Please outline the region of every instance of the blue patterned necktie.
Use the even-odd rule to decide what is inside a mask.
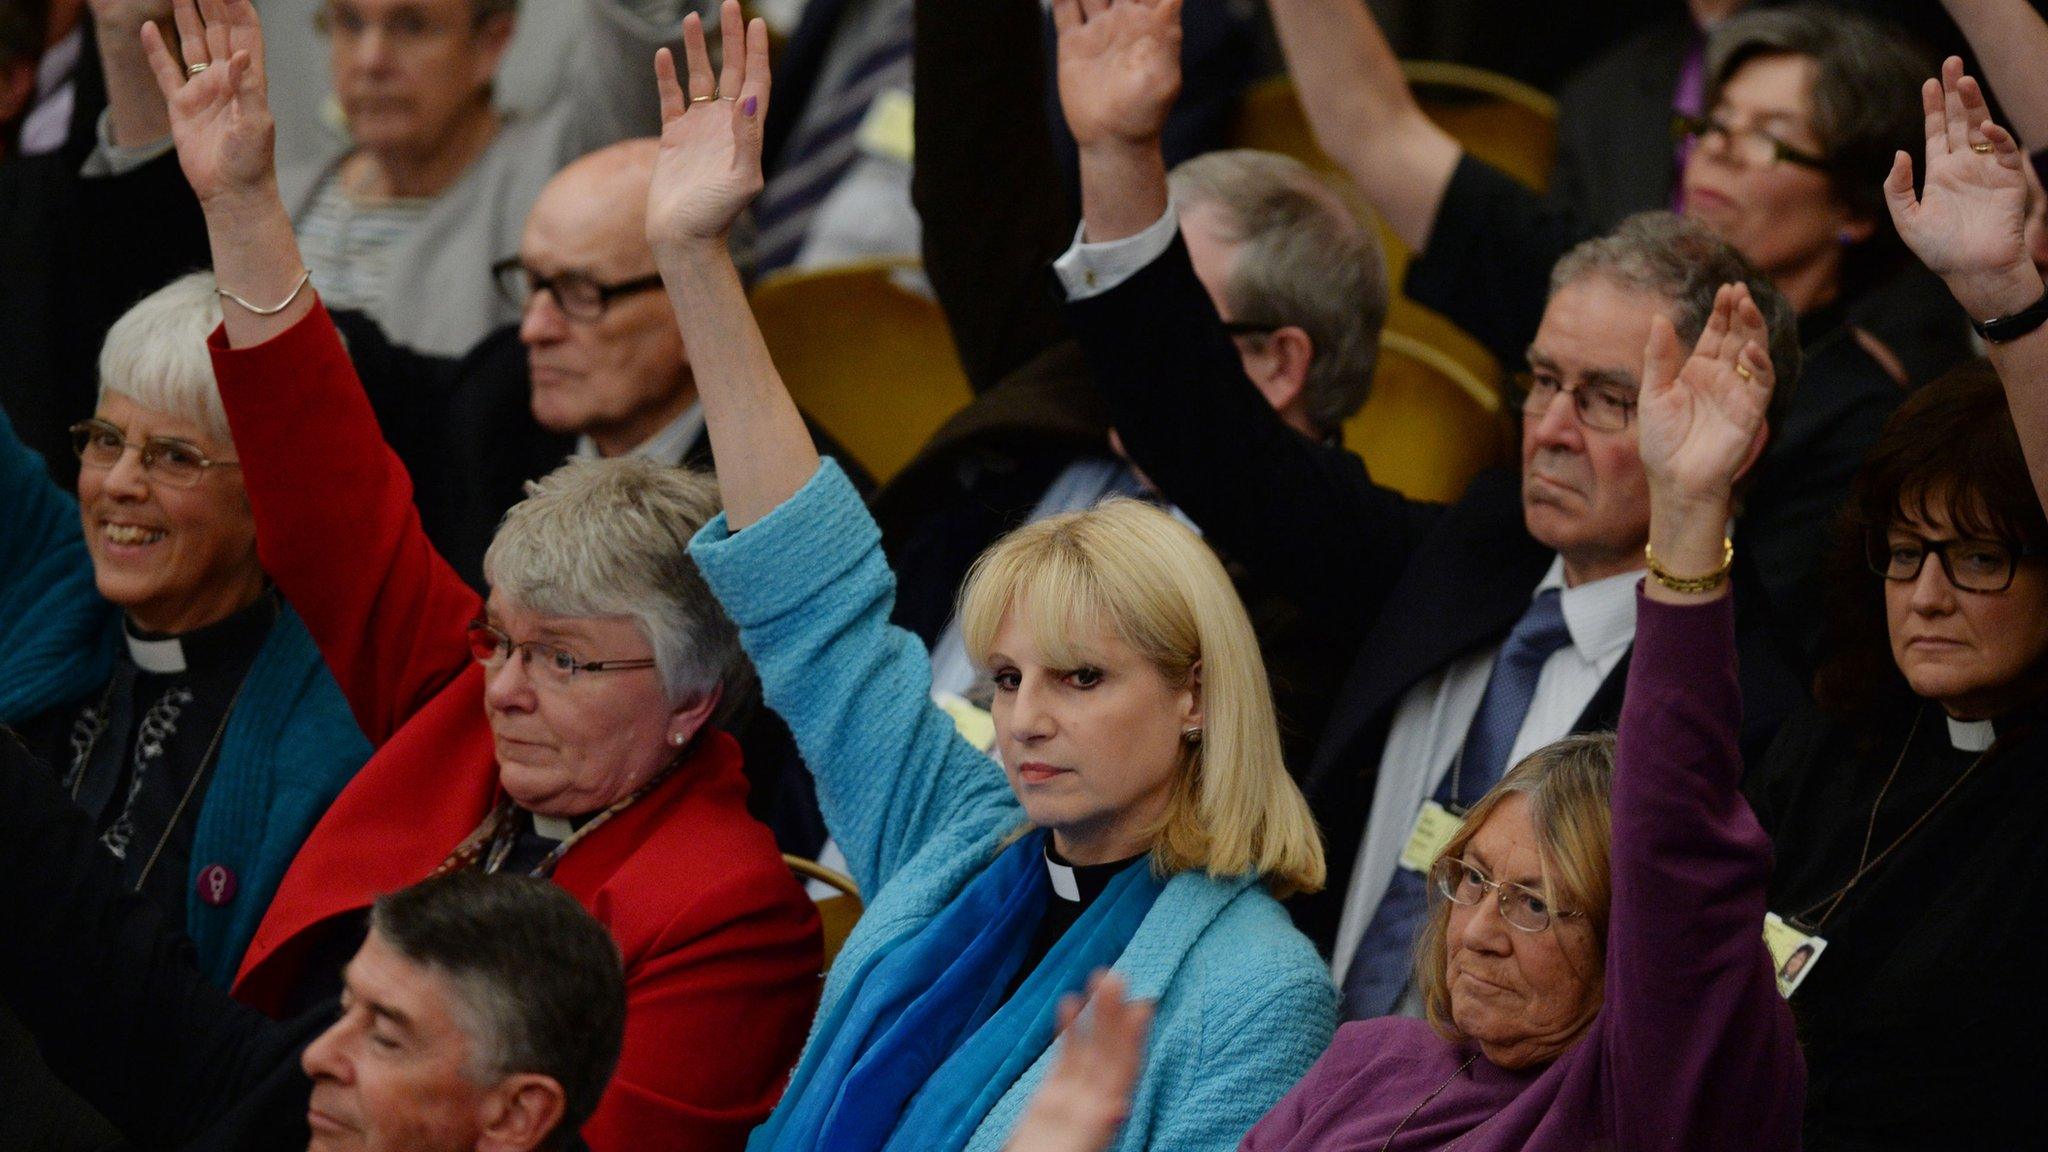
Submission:
[[[1509,634],[1495,658],[1484,695],[1458,757],[1455,770],[1447,774],[1434,795],[1435,801],[1454,812],[1463,813],[1499,780],[1531,706],[1541,671],[1550,656],[1570,642],[1558,589],[1540,591]],[[1414,942],[1427,906],[1427,875],[1397,865],[1390,884],[1363,936],[1344,979],[1345,1019],[1362,1019],[1392,1013],[1412,976]]]

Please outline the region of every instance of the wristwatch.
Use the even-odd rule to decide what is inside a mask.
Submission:
[[[2031,333],[2048,321],[2048,292],[2044,292],[2043,296],[2032,305],[2016,313],[1980,322],[1972,318],[1972,325],[1977,334],[1990,344],[2006,343]]]

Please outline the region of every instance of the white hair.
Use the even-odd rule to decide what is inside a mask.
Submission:
[[[686,553],[690,537],[721,509],[716,482],[711,476],[635,457],[571,461],[528,487],[528,496],[507,513],[484,558],[485,576],[491,587],[528,610],[555,617],[631,617],[650,642],[665,689],[674,703],[722,685],[726,691],[717,716],[726,717],[751,688],[751,670],[741,651],[737,632]]]
[[[221,444],[232,441],[206,341],[222,320],[222,309],[211,272],[197,272],[182,277],[143,298],[116,321],[109,331],[99,358],[100,395],[117,394],[151,410],[198,424]]]

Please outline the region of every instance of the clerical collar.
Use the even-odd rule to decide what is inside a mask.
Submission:
[[[123,632],[130,658],[142,672],[159,675],[183,674],[195,667],[214,666],[240,656],[252,656],[266,638],[279,610],[274,593],[268,591],[247,606],[218,621],[184,633],[156,633],[138,627],[131,618],[123,618]]]
[[[543,838],[556,841],[566,841],[580,828],[594,818],[596,812],[579,817],[564,817],[547,815],[526,811],[532,831]]]
[[[1996,740],[1994,724],[1992,720],[1965,721],[1947,716],[1946,721],[1951,745],[1954,749],[1965,752],[1980,753],[1990,748]]]
[[[1087,905],[1103,892],[1115,875],[1135,861],[1141,859],[1144,854],[1097,865],[1073,865],[1061,858],[1048,837],[1044,851],[1044,858],[1054,894],[1060,899],[1069,903]]]

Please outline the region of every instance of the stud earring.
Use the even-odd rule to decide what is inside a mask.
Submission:
[[[1182,730],[1181,738],[1184,743],[1191,745],[1200,745],[1203,735],[1203,729],[1199,726],[1190,726]]]
[[[671,746],[680,747],[684,742],[684,736],[680,733],[671,733],[668,738],[668,741]]]

